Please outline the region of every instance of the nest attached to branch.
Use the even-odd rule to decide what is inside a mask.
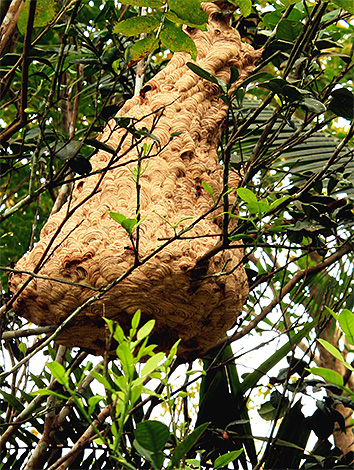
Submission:
[[[134,118],[136,130],[145,128],[159,139],[159,143],[147,136],[142,143],[135,145],[135,137],[112,119],[98,140],[118,151],[116,156],[101,150],[91,158],[93,173],[75,184],[72,196],[59,212],[50,216],[35,247],[17,263],[16,269],[35,272],[52,278],[70,281],[98,289],[106,287],[122,276],[122,280],[79,314],[57,339],[60,344],[83,347],[100,355],[105,349],[105,317],[118,321],[123,328],[129,329],[132,315],[141,308],[142,320],[155,319],[156,323],[151,340],[166,352],[177,339],[181,338],[178,355],[188,358],[201,356],[221,338],[234,324],[248,295],[247,277],[241,262],[243,255],[242,249],[225,250],[218,253],[206,262],[198,265],[197,260],[216,245],[219,240],[222,207],[204,217],[213,205],[212,196],[201,187],[204,180],[212,189],[216,199],[223,191],[222,169],[217,154],[220,131],[228,106],[219,98],[220,91],[217,86],[199,77],[185,65],[191,59],[188,53],[176,53],[167,66],[145,85],[143,93],[127,101],[116,117]],[[249,75],[261,53],[241,42],[239,34],[230,26],[229,18],[222,15],[217,4],[206,3],[202,6],[209,16],[208,31],[187,28],[198,49],[197,64],[226,82],[230,76],[230,66],[236,66],[240,74],[236,86]],[[15,303],[15,311],[37,325],[59,324],[97,292],[91,289],[34,277],[20,294]],[[137,260],[127,231],[108,215],[109,210],[131,218],[136,217],[138,200],[142,222],[139,228],[139,261],[157,251],[149,260],[132,269]],[[133,176],[144,141],[153,144],[149,158],[141,161],[140,194]],[[201,219],[185,235],[189,239],[176,239],[159,251],[160,247],[175,234],[171,225],[177,225],[177,232],[197,220]],[[11,291],[15,294],[30,277],[25,274],[13,274],[10,280]],[[238,185],[239,179],[235,173],[230,173],[229,187]],[[232,274],[218,276],[224,269]],[[235,199],[230,193],[230,203]]]

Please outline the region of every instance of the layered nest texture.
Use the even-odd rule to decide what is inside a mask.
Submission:
[[[220,131],[228,106],[219,98],[220,90],[216,85],[200,77],[185,65],[192,61],[188,53],[175,53],[169,64],[144,86],[143,92],[127,101],[114,120],[110,121],[98,140],[116,152],[100,150],[90,159],[93,169],[90,175],[76,183],[71,198],[58,212],[50,216],[34,249],[17,262],[16,269],[35,272],[44,277],[29,279],[28,274],[13,274],[10,280],[11,291],[15,294],[27,282],[15,303],[15,311],[37,325],[59,324],[94,295],[98,298],[85,307],[57,339],[60,344],[82,347],[101,355],[106,347],[103,316],[115,320],[127,331],[136,309],[141,309],[143,321],[156,320],[151,340],[166,352],[180,337],[178,354],[187,358],[201,356],[234,325],[248,294],[247,278],[241,262],[243,254],[241,249],[223,250],[199,265],[197,261],[220,241],[223,204],[213,211],[213,197],[203,188],[202,181],[211,187],[216,201],[223,190],[222,168],[216,155]],[[245,44],[215,4],[206,3],[202,5],[209,17],[208,30],[185,29],[195,42],[198,51],[197,64],[225,82],[229,81],[231,65],[240,70],[238,84],[249,75],[261,53]],[[109,210],[131,219],[140,217],[141,223],[138,230],[134,228],[130,237],[127,230],[109,216]],[[239,176],[231,173],[229,187],[238,186]],[[179,238],[170,239],[178,232],[189,226],[193,227]],[[112,286],[104,294],[91,289],[103,289]],[[72,285],[51,279],[70,281],[79,285]],[[123,117],[130,118],[129,131]],[[230,204],[234,199],[234,190],[230,195]],[[224,270],[231,274],[218,276]]]

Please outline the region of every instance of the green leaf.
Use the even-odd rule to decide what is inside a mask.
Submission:
[[[239,78],[239,71],[236,66],[231,66],[230,69],[230,79],[229,83],[230,85],[237,81]]]
[[[277,411],[270,402],[265,402],[267,403],[263,403],[258,411],[259,415],[265,420],[268,421],[274,419],[274,418],[276,415]]]
[[[133,218],[129,219],[124,216],[124,215],[110,211],[108,211],[108,213],[112,219],[119,223],[128,233],[130,235],[131,235],[134,227],[136,226],[137,222],[137,218]]]
[[[277,24],[276,33],[276,38],[280,40],[292,42],[296,39],[302,28],[302,23],[296,20],[284,19],[283,19]]]
[[[125,339],[125,335],[123,330],[120,325],[116,324],[115,327],[114,335],[112,336],[119,342],[117,343],[122,343]]]
[[[275,208],[276,207],[283,202],[287,200],[291,201],[291,197],[287,196],[284,196],[277,199],[271,203],[270,208],[271,209]]]
[[[114,324],[113,320],[108,319],[104,317],[103,318],[103,319],[106,323],[108,327],[111,334],[113,334],[114,330]]]
[[[137,41],[129,50],[130,57],[129,64],[130,65],[133,63],[137,62],[146,57],[155,50],[158,46],[159,40],[154,36],[148,36],[144,38]]]
[[[89,160],[83,156],[79,154],[72,158],[68,161],[68,164],[71,169],[71,170],[80,175],[84,175],[89,174],[92,170],[92,166]]]
[[[66,372],[64,367],[60,364],[56,362],[51,362],[53,363],[46,363],[47,366],[51,372],[52,376],[56,378],[58,382],[64,385],[68,385],[68,377],[66,376]]]
[[[348,363],[345,361],[340,352],[337,348],[327,341],[323,339],[318,339],[317,341],[329,352],[345,366],[345,367],[354,372],[354,368]]]
[[[187,453],[199,439],[210,424],[209,422],[208,422],[201,425],[197,428],[190,434],[184,438],[182,442],[177,445],[173,454],[170,462],[168,468],[172,468],[177,465],[180,460],[183,456],[187,454]]]
[[[6,402],[11,406],[19,413],[24,409],[24,405],[19,401],[19,399],[12,394],[9,394],[5,392],[2,390],[0,390],[0,392],[3,396]]]
[[[98,395],[94,395],[89,398],[88,401],[89,406],[88,413],[90,415],[92,414],[97,404],[102,400],[104,400],[105,397]]]
[[[170,10],[174,13],[181,19],[190,23],[197,25],[202,25],[208,21],[208,16],[201,7],[201,3],[200,0],[168,0],[167,2]]]
[[[354,313],[347,309],[344,309],[338,316],[337,318],[340,326],[344,333],[345,333],[347,342],[350,344],[354,345]]]
[[[317,114],[324,113],[327,109],[325,105],[319,101],[315,99],[307,97],[303,98],[300,102],[301,107],[305,108],[307,111],[312,112]]]
[[[123,2],[125,3],[123,4],[127,4],[135,6],[142,6],[154,8],[163,6],[165,2],[164,0],[128,0]]]
[[[114,390],[108,380],[104,377],[98,372],[94,370],[92,370],[91,373],[92,376],[99,382],[104,385],[105,389],[113,392]]]
[[[123,221],[127,219],[126,218],[124,215],[110,211],[108,211],[108,213],[112,219],[119,223],[120,224],[122,224]]]
[[[233,235],[229,237],[229,240],[232,241],[236,241],[244,239],[252,239],[254,238],[246,234],[242,233],[242,234]]]
[[[310,368],[306,369],[311,372],[313,375],[317,375],[321,377],[328,382],[334,384],[334,385],[343,386],[343,378],[340,374],[333,370],[325,368],[319,367],[314,367]]]
[[[37,0],[36,8],[35,13],[33,27],[39,27],[46,26],[51,20],[55,15],[55,0]],[[28,19],[30,5],[31,1],[28,1],[23,4],[18,17],[17,24],[19,30],[22,35],[24,35],[26,31]]]
[[[19,347],[19,350],[25,355],[27,351],[27,347],[25,343],[21,342],[18,347]]]
[[[252,11],[252,1],[250,0],[229,0],[230,2],[231,3],[240,9],[241,13],[244,17],[246,17],[250,15]]]
[[[159,27],[160,21],[155,15],[148,15],[144,16],[137,16],[129,18],[118,23],[114,28],[113,33],[120,33],[126,36],[133,36],[138,35],[143,33],[147,34],[152,32]]]
[[[82,146],[82,142],[78,140],[70,140],[72,141],[66,143],[65,145],[61,144],[56,145],[55,148],[55,156],[60,159],[65,161],[75,156]]]
[[[126,375],[130,378],[133,374],[134,370],[134,358],[132,353],[127,343],[123,342],[118,346],[116,350],[117,356],[121,362]]]
[[[68,397],[51,390],[43,389],[39,389],[34,392],[32,392],[33,395],[37,395],[36,394],[45,396],[48,395],[56,396],[56,397],[61,399],[68,400]]]
[[[212,198],[212,199],[215,204],[215,198],[213,194],[213,190],[211,186],[204,181],[202,181],[202,186]]]
[[[169,438],[170,434],[169,429],[165,424],[158,421],[144,421],[137,424],[134,434],[135,438],[141,446],[151,452],[156,453],[162,449],[166,443]]]
[[[132,319],[131,326],[132,324],[132,329],[131,336],[133,336],[138,328],[141,317],[141,311],[139,308],[134,315]]]
[[[138,330],[137,335],[137,339],[140,340],[146,337],[150,334],[153,329],[155,325],[155,320],[150,320],[146,323]]]
[[[170,21],[166,20],[165,25],[160,35],[161,42],[163,46],[167,49],[169,49],[173,52],[185,52],[190,53],[193,60],[196,60],[197,54],[197,50],[194,42],[186,33],[182,31],[182,27],[175,24]]]
[[[354,5],[352,0],[333,0],[333,3],[340,7],[341,8],[352,14],[354,14]]]
[[[328,109],[337,115],[345,118],[351,120],[354,118],[354,105],[353,107],[354,100],[354,96],[353,92],[346,88],[340,88],[333,91],[331,95],[332,95],[332,99],[328,105]]]
[[[258,200],[256,195],[250,190],[246,188],[238,188],[237,191],[238,196],[244,201],[247,203],[258,203]]]
[[[283,87],[288,84],[287,83],[285,79],[276,78],[259,84],[259,87],[268,89],[269,90],[279,95],[283,95]]]
[[[224,454],[220,456],[215,460],[214,464],[214,468],[217,469],[221,467],[227,466],[230,462],[234,461],[243,451],[242,447],[241,449]]]
[[[166,355],[162,352],[160,352],[151,357],[146,363],[141,371],[141,376],[144,377],[150,374],[157,367],[158,363],[162,361]]]
[[[213,75],[209,72],[196,64],[187,61],[186,65],[195,73],[202,78],[218,85],[220,89],[223,93],[227,93],[227,88],[226,83],[222,80]]]

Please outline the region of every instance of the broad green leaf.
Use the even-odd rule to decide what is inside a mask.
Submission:
[[[242,447],[241,449],[224,454],[220,456],[215,460],[214,464],[214,468],[217,469],[221,467],[227,466],[230,462],[234,461],[243,451]]]
[[[94,370],[92,370],[91,373],[92,376],[99,382],[104,385],[105,389],[110,391],[114,391],[114,390],[108,380],[104,377],[98,372]]]
[[[352,14],[354,14],[354,4],[352,0],[332,0],[334,4],[347,11]]]
[[[55,10],[55,0],[37,0],[36,8],[33,27],[42,27],[47,25],[55,15],[56,11]],[[26,1],[22,6],[18,17],[17,24],[19,30],[22,35],[24,35],[27,27],[28,16],[29,14],[30,1]]]
[[[284,196],[277,199],[271,203],[270,208],[271,209],[275,208],[276,207],[283,202],[287,200],[291,201],[291,197],[287,196]]]
[[[239,78],[239,71],[236,66],[231,66],[230,69],[230,79],[229,83],[230,85],[237,81]]]
[[[131,390],[130,399],[132,405],[134,405],[141,396],[142,393],[144,388],[142,384],[134,384]]]
[[[117,343],[121,343],[124,341],[125,337],[124,332],[120,325],[116,323],[113,337],[119,342]]]
[[[343,386],[343,378],[340,374],[333,370],[325,368],[319,367],[313,367],[306,370],[310,371],[313,375],[317,375],[321,377],[328,382],[339,386]]]
[[[330,343],[327,341],[323,339],[318,339],[317,341],[329,352],[345,366],[345,367],[354,372],[354,368],[347,362],[344,359],[342,355],[338,349]]]
[[[302,26],[301,22],[293,20],[287,19],[283,19],[277,24],[276,33],[276,38],[280,40],[292,42],[296,39],[302,28]]]
[[[52,375],[56,378],[58,382],[64,385],[68,384],[68,377],[66,376],[66,372],[64,366],[56,362],[51,362],[53,363],[46,363],[47,366],[50,370]]]
[[[244,239],[252,239],[254,238],[246,234],[242,233],[242,234],[233,235],[229,237],[229,240],[232,241],[236,241]]]
[[[162,352],[156,354],[150,358],[148,360],[141,371],[141,376],[144,377],[150,374],[157,367],[158,363],[162,361],[166,355]]]
[[[132,329],[133,331],[131,333],[132,337],[134,335],[138,327],[141,317],[141,311],[139,308],[134,315],[132,319],[131,326],[132,324]]]
[[[106,323],[108,327],[111,334],[113,334],[114,330],[114,322],[111,320],[104,317],[103,318],[103,319]]]
[[[24,409],[24,407],[23,403],[21,403],[19,399],[12,394],[9,394],[2,390],[0,390],[0,392],[3,396],[6,402],[10,405],[19,413]]]
[[[134,360],[133,355],[127,343],[123,342],[117,347],[116,352],[117,356],[121,362],[125,373],[128,377],[132,376],[134,369]]]
[[[250,15],[252,10],[252,1],[250,0],[230,0],[230,4],[231,3],[240,9],[241,13],[244,17],[246,17]]]
[[[104,400],[105,397],[98,395],[94,395],[89,398],[88,401],[89,406],[88,413],[90,415],[92,414],[97,404],[102,400]]]
[[[84,175],[89,174],[92,170],[92,166],[89,160],[83,156],[79,154],[72,158],[68,161],[68,164],[71,169],[71,170],[80,175]]]
[[[49,395],[56,396],[56,397],[61,399],[68,400],[68,397],[51,390],[43,389],[39,389],[34,392],[31,393],[34,395],[38,394],[41,395],[45,395],[43,396]]]
[[[310,112],[316,113],[317,114],[324,113],[327,109],[325,105],[319,101],[315,99],[307,97],[306,97],[300,101],[300,105],[304,108]]]
[[[123,220],[121,224],[123,228],[127,231],[129,235],[131,235],[134,227],[135,227],[137,223],[137,219],[135,218],[130,219],[126,218],[128,219]]]
[[[212,199],[215,204],[215,198],[213,194],[213,190],[211,186],[204,181],[202,181],[202,186],[212,198]]]
[[[25,355],[27,351],[27,347],[25,343],[21,342],[18,347],[19,347],[19,350]]]
[[[340,326],[344,333],[345,333],[347,342],[352,345],[354,345],[354,313],[347,309],[343,309],[343,311],[339,314],[337,318]]]
[[[338,17],[339,12],[340,13],[340,8],[333,10],[329,12],[322,16],[321,21],[321,23],[324,23],[328,21],[331,21]],[[333,3],[335,3],[334,1]]]
[[[201,425],[197,428],[190,434],[185,437],[182,442],[179,443],[175,449],[170,462],[167,468],[172,468],[177,465],[180,460],[183,456],[187,454],[187,453],[199,439],[208,427],[210,423],[208,422]]]
[[[162,6],[166,2],[163,0],[128,0],[123,2],[125,3],[123,4],[127,4],[135,6],[143,6],[147,7],[156,8]]]
[[[127,219],[126,218],[124,215],[110,211],[108,211],[108,213],[112,219],[119,223],[120,224],[122,224],[123,221]]]
[[[71,140],[71,141],[65,144],[66,145],[61,144],[55,146],[55,156],[60,159],[66,161],[64,160],[68,160],[74,156],[75,156],[82,146],[82,142],[81,142],[77,140]]]
[[[197,50],[194,42],[186,33],[182,31],[182,27],[175,24],[170,21],[166,20],[165,25],[160,35],[160,37],[163,47],[169,49],[173,52],[185,52],[190,53],[193,60],[196,60],[197,54]]]
[[[126,36],[133,36],[138,35],[143,33],[147,34],[152,32],[157,29],[160,23],[159,19],[156,16],[148,15],[146,16],[138,16],[129,18],[118,23],[114,28],[113,33],[120,33]]]
[[[137,339],[140,340],[146,337],[150,334],[153,329],[155,325],[155,320],[150,320],[146,323],[138,330],[137,335]]]
[[[134,436],[140,445],[151,452],[155,453],[163,449],[164,446],[169,438],[170,434],[169,429],[165,424],[158,421],[144,421],[137,424],[136,428],[134,431]]]
[[[331,94],[332,98],[328,106],[328,109],[337,115],[350,120],[354,119],[354,96],[353,92],[346,88],[340,88],[335,90]]]
[[[247,203],[257,203],[258,201],[257,196],[250,190],[246,188],[238,188],[237,191],[238,196],[244,201]]]
[[[265,420],[268,421],[274,419],[274,418],[276,415],[277,411],[270,402],[265,402],[267,403],[263,403],[258,411],[259,415]]]
[[[148,36],[139,40],[133,45],[129,51],[130,57],[129,65],[133,63],[137,62],[146,57],[155,50],[158,46],[159,40],[154,36]]]
[[[218,85],[220,89],[223,93],[227,93],[227,86],[225,82],[212,74],[206,70],[196,64],[187,61],[186,65],[195,73],[202,78]]]
[[[206,13],[202,9],[200,0],[168,0],[167,2],[170,10],[183,20],[187,21],[192,24],[201,25],[208,21],[208,17]]]
[[[286,80],[278,78],[276,78],[259,84],[259,87],[268,89],[269,90],[279,95],[283,95],[283,87],[287,84]]]
[[[158,470],[162,469],[163,464],[165,459],[165,454],[161,451],[159,451],[159,452],[151,454],[151,461],[153,468],[153,470]]]
[[[134,227],[136,226],[137,222],[137,218],[132,218],[130,219],[121,214],[110,211],[108,211],[109,214],[111,218],[117,222],[127,231],[129,235],[131,235]]]

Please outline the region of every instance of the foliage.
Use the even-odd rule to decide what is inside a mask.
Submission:
[[[98,0],[44,1],[25,1],[11,34],[10,26],[1,26],[1,177],[1,251],[2,324],[4,365],[0,371],[2,402],[0,468],[86,468],[170,469],[221,468],[350,468],[354,459],[353,448],[346,448],[342,441],[350,437],[354,423],[351,415],[354,408],[353,354],[354,350],[353,231],[354,183],[353,134],[353,8],[351,0],[321,2],[284,0],[277,2],[241,0],[222,3],[226,13],[233,12],[233,23],[245,41],[265,51],[253,75],[238,84],[239,72],[233,67],[228,84],[195,63],[196,48],[185,27],[206,30],[206,18],[199,1]],[[57,347],[45,336],[58,328],[33,328],[11,310],[12,301],[7,292],[7,276],[18,259],[35,245],[42,227],[53,208],[58,208],[74,183],[91,173],[90,157],[100,149],[116,156],[119,151],[94,139],[125,101],[141,90],[141,76],[147,80],[164,67],[174,51],[190,53],[189,69],[217,86],[228,109],[218,153],[224,169],[224,192],[218,200],[209,184],[202,182],[198,190],[207,194],[223,223],[220,249],[245,247],[244,263],[249,279],[250,297],[236,326],[200,363],[182,364],[174,348],[165,356],[149,340],[153,321],[141,325],[139,312],[134,316],[130,332],[125,335],[120,326],[107,320],[107,345],[115,344],[117,360],[107,354],[100,363],[86,352]],[[117,124],[132,135],[140,152],[138,165],[132,176],[136,184],[153,154],[145,139],[158,141],[152,130],[138,129],[133,118],[117,118]],[[139,248],[133,238],[143,220],[138,209],[134,218],[110,211],[110,216],[127,231],[137,258]],[[241,341],[247,334],[261,353],[267,342],[279,341],[279,346],[269,353],[256,355],[252,369],[243,374],[245,359],[250,356],[252,347]],[[236,203],[241,212],[228,210],[229,174],[236,171],[242,178]],[[175,238],[189,231],[178,232],[181,221],[164,220],[173,228]],[[194,384],[197,388],[197,412],[192,414]],[[268,432],[258,425],[263,419],[272,423]],[[313,414],[305,415],[303,403],[310,402]],[[227,266],[217,275],[228,276]],[[161,405],[166,412],[162,418],[158,415]],[[237,354],[239,340],[245,349]],[[252,413],[252,405],[257,407],[257,418]],[[43,352],[48,361],[37,360]],[[255,393],[263,395],[261,405]]]

